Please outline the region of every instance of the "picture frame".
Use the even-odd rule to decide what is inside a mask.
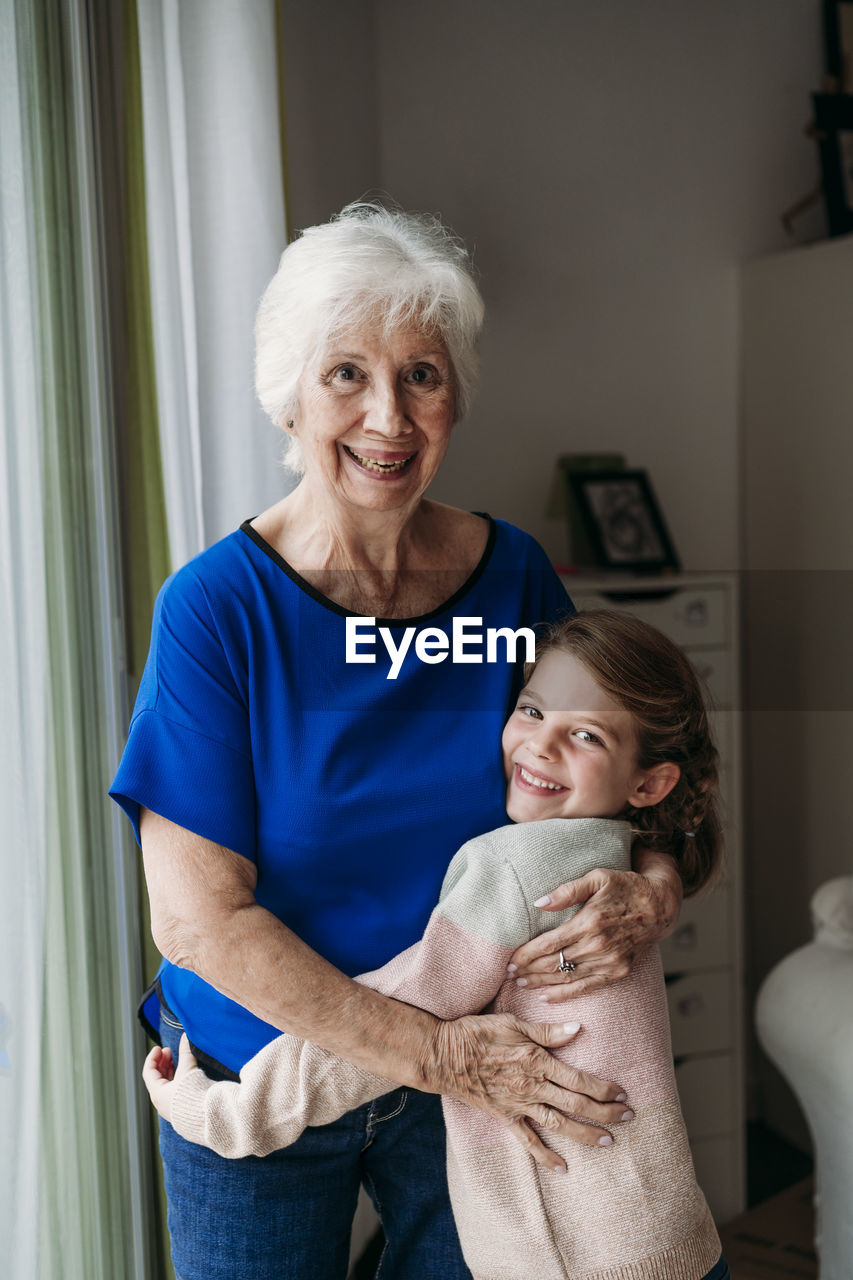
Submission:
[[[815,114],[815,131],[818,143],[829,236],[845,235],[853,231],[853,94],[812,94]]]
[[[612,470],[608,471],[570,473],[568,477],[599,566],[603,568],[642,573],[656,573],[679,570],[680,563],[646,472],[642,470]]]

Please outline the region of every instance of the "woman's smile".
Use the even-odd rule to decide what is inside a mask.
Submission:
[[[347,444],[343,444],[343,448],[347,456],[355,462],[360,468],[378,477],[387,477],[396,475],[403,471],[408,469],[417,456],[418,451],[395,452],[372,450],[357,450]]]

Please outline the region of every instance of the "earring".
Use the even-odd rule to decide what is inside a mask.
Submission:
[[[287,428],[288,429],[292,430],[294,427],[294,423],[293,419],[289,419],[291,420],[287,420],[286,424]]]

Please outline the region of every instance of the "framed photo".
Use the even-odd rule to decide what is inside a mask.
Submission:
[[[813,94],[815,113],[815,128],[818,141],[829,234],[833,236],[843,235],[853,231],[853,94]]]
[[[679,562],[645,471],[641,470],[617,470],[569,474],[569,479],[600,566],[628,571],[653,572],[679,569]]]

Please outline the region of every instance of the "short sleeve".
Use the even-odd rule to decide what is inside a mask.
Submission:
[[[164,583],[155,606],[150,649],[122,758],[109,793],[129,816],[139,841],[139,807],[148,808],[175,823],[254,860],[256,851],[254,775],[245,683],[246,662],[230,630],[216,614],[203,584],[189,565]]]

